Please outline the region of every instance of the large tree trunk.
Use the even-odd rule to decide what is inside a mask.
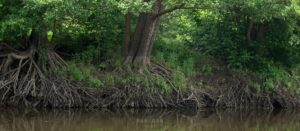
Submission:
[[[128,55],[128,51],[130,42],[130,38],[131,24],[131,14],[129,11],[125,16],[125,21],[124,36],[124,55]]]
[[[262,24],[259,24],[256,38],[258,39],[256,40],[261,40],[265,39],[266,35],[266,25],[264,23],[260,23]]]
[[[247,39],[249,42],[252,41],[252,35],[253,37],[252,33],[253,34],[254,23],[251,17],[248,19],[248,23],[247,36],[246,35]]]
[[[131,40],[130,45],[126,59],[125,63],[128,64],[132,64],[136,67],[139,68],[147,66],[150,62],[150,56],[153,44],[154,37],[158,30],[160,22],[160,17],[155,16],[162,10],[162,6],[161,1],[157,1],[154,7],[152,12],[143,12],[139,14],[138,21],[137,23],[135,32],[132,39]]]
[[[254,41],[258,41],[263,40],[266,36],[266,24],[264,23],[255,23],[250,16],[248,19],[248,25],[246,37],[249,42]]]

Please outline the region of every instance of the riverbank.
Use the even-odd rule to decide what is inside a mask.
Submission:
[[[218,108],[258,108],[263,109],[290,108],[300,108],[300,7],[297,0],[289,0],[279,3],[274,0],[245,0],[241,1],[231,0],[204,1],[194,0],[90,0],[86,1],[72,0],[6,0],[0,2],[0,106],[5,107],[79,108],[179,108],[196,109],[209,107]]]
[[[188,79],[180,76],[180,74],[173,73],[170,75],[163,75],[139,73],[125,73],[122,71],[104,72],[93,67],[89,67],[92,71],[88,74],[98,78],[100,82],[99,88],[83,82],[74,81],[74,78],[65,76],[65,74],[48,79],[48,85],[38,85],[33,88],[22,88],[15,91],[13,87],[14,83],[5,84],[6,81],[0,81],[1,87],[0,93],[2,97],[0,106],[29,107],[64,108],[150,108],[176,108],[195,109],[211,107],[216,108],[247,108],[262,109],[295,108],[300,108],[299,96],[293,90],[283,86],[275,89],[276,90],[258,91],[257,88],[258,81],[257,77],[223,69],[215,70],[209,74],[205,73],[199,73]],[[84,74],[81,71],[80,76]]]

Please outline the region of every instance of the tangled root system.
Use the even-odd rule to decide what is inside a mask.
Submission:
[[[234,75],[229,73],[225,73],[221,71],[213,76],[209,77],[200,77],[204,82],[207,86],[213,88],[209,91],[206,90],[206,93],[200,93],[199,97],[202,96],[202,100],[204,104],[204,106],[208,106],[220,108],[260,108],[265,109],[286,108],[300,108],[300,102],[296,95],[290,91],[282,89],[278,89],[274,91],[266,92],[257,92],[254,86],[249,84],[249,79],[244,76]]]
[[[160,93],[150,93],[141,88],[129,86],[124,87],[120,88],[109,87],[101,89],[99,93],[99,107],[118,108],[195,108],[200,107],[200,103],[198,103],[198,98],[197,100],[196,96],[192,94],[194,93],[182,92],[179,94],[176,93],[164,95]]]
[[[200,99],[197,98],[195,94],[192,89],[187,89],[183,91],[179,90],[173,82],[171,74],[173,70],[166,67],[161,64],[154,61],[152,61],[147,64],[145,68],[141,68],[134,71],[121,68],[114,70],[114,74],[121,76],[125,76],[129,73],[141,74],[141,76],[145,76],[145,79],[150,80],[152,83],[151,79],[157,77],[164,79],[168,85],[172,88],[172,91],[168,93],[162,93],[160,87],[151,87],[154,89],[151,91],[147,90],[142,84],[140,85],[137,83],[126,83],[125,85],[121,85],[121,87],[105,87],[100,90],[98,95],[96,95],[101,97],[98,99],[100,107],[133,108],[197,108],[201,106]]]
[[[10,52],[6,54],[1,56],[0,61],[0,97],[0,105],[18,106],[22,105],[26,106],[30,106],[51,107],[68,107],[87,106],[91,105],[93,98],[91,91],[63,77],[55,75],[55,71],[61,67],[66,66],[64,60],[57,54],[51,50],[45,50],[43,57],[38,51],[35,46],[31,46],[28,50],[23,52],[19,51]]]
[[[209,91],[202,88],[187,88],[184,90],[178,90],[172,82],[171,70],[158,63],[152,62],[145,72],[151,75],[163,78],[172,88],[171,93],[162,93],[157,90],[153,93],[149,93],[146,89],[133,83],[128,83],[117,87],[109,86],[98,89],[92,89],[78,83],[70,80],[62,76],[58,76],[54,71],[67,66],[63,59],[51,49],[47,49],[41,54],[36,47],[32,45],[25,51],[19,51],[12,48],[5,54],[0,54],[0,105],[9,106],[54,107],[99,107],[128,108],[189,108],[212,107],[249,108],[265,108],[269,109],[280,108],[299,108],[299,101],[295,95],[289,91],[285,90],[279,90],[269,93],[257,93],[252,85],[250,85],[246,78],[235,75],[223,73],[217,73],[210,77],[205,76],[201,76],[196,80],[201,80],[205,85],[211,88]],[[117,73],[122,73],[122,70],[118,70]]]

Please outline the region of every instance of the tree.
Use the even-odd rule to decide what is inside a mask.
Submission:
[[[65,78],[57,75],[57,70],[64,69],[68,66],[63,59],[55,52],[56,40],[65,25],[74,24],[75,23],[67,23],[66,18],[72,19],[72,15],[67,11],[80,11],[82,8],[73,8],[76,4],[78,7],[82,6],[75,1],[45,0],[29,0],[25,1],[21,0],[16,0],[14,1],[1,1],[1,10],[0,25],[1,29],[0,34],[0,48],[1,52],[0,59],[0,86],[1,102],[12,102],[9,104],[27,104],[31,106],[73,106],[82,105],[85,100],[87,93],[85,89],[76,85]],[[81,14],[85,13],[81,10]]]
[[[215,7],[205,11],[198,11],[194,13],[195,20],[197,24],[196,31],[194,38],[195,45],[197,45],[201,51],[206,51],[212,55],[221,58],[232,68],[245,68],[255,70],[260,70],[268,68],[267,63],[275,63],[290,67],[296,63],[296,55],[289,55],[294,54],[299,51],[299,46],[291,43],[298,43],[296,42],[291,42],[291,39],[296,39],[295,35],[295,31],[297,27],[297,9],[298,7],[294,0],[219,0],[212,6]]]
[[[275,19],[283,19],[288,18],[291,13],[293,10],[292,5],[292,1],[290,0],[219,0],[218,4],[216,6],[217,9],[221,9],[224,11],[219,11],[224,14],[226,13],[236,17],[238,20],[235,22],[241,21],[245,21],[242,19],[246,19],[247,25],[246,39],[249,41],[257,40],[261,40],[265,38],[266,34],[267,26],[270,22],[271,21]]]
[[[155,0],[147,0],[136,2],[138,1],[126,1],[121,2],[121,7],[125,8],[126,16],[125,28],[124,37],[125,50],[126,54],[125,59],[125,64],[132,64],[136,67],[140,69],[150,65],[150,57],[155,37],[160,25],[160,20],[163,15],[167,14],[179,9],[198,9],[200,8],[199,4],[201,1],[188,0],[182,1]],[[130,16],[131,12],[139,12],[136,26],[134,34],[130,37],[131,20]],[[139,6],[140,8],[136,8]]]

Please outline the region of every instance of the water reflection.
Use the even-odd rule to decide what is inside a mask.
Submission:
[[[214,110],[192,111],[181,111],[159,110],[120,110],[116,111],[106,110],[87,110],[54,110],[14,109],[0,109],[0,131],[284,131],[282,130],[296,131],[300,129],[300,113],[297,111],[288,110],[274,111],[272,112],[264,111],[242,110],[244,111],[232,110]]]

